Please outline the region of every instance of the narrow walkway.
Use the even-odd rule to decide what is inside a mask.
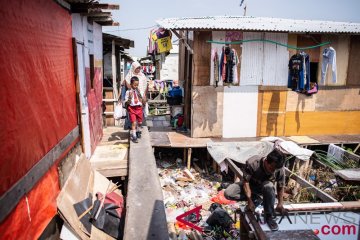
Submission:
[[[92,167],[103,175],[108,177],[128,176],[128,163],[129,141],[129,131],[125,130],[121,127],[112,126],[103,129],[103,137],[101,141],[96,148],[94,153],[90,160]]]
[[[145,126],[142,130],[142,137],[138,143],[130,143],[129,164],[129,179],[127,196],[125,229],[124,236],[124,240],[144,239],[163,240],[168,240],[169,238],[162,192],[154,155],[150,140],[150,136],[147,128]]]

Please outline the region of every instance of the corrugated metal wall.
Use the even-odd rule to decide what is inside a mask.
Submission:
[[[263,79],[262,85],[275,86],[287,86],[288,64],[289,53],[286,47],[280,46],[275,44],[264,42],[264,63],[263,74],[262,81]],[[288,33],[265,33],[264,39],[275,41],[283,44],[287,44],[288,40]]]
[[[242,65],[241,69],[240,82],[240,86],[253,85],[287,86],[287,78],[288,58],[289,54],[287,48],[279,45],[258,41],[260,42],[248,42],[243,44],[241,61]],[[287,44],[288,37],[286,33],[266,33],[244,32],[244,40],[261,39],[265,39]]]
[[[263,53],[264,43],[259,41],[260,42],[248,42],[243,44],[242,49],[241,65],[240,82],[240,86],[253,85],[261,85],[263,68],[264,55]],[[258,39],[263,39],[263,33],[251,32],[244,32],[243,40]]]

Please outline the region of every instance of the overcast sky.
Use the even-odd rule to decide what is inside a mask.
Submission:
[[[288,0],[245,0],[243,6],[240,7],[241,0],[156,0],[149,1],[141,0],[125,0],[121,1],[117,0],[100,0],[104,3],[115,3],[120,5],[120,10],[112,11],[114,20],[120,23],[120,27],[104,27],[103,31],[111,34],[130,39],[135,41],[135,47],[127,51],[133,56],[140,57],[145,56],[149,32],[156,24],[156,19],[175,17],[219,16],[223,15],[234,16],[242,16],[244,12],[243,8],[246,3],[247,7],[246,16],[273,17],[299,19],[324,20],[354,22],[360,22],[360,0],[302,0],[298,1]],[[139,28],[145,29],[133,30]]]

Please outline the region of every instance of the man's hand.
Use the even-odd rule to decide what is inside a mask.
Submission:
[[[282,216],[285,212],[286,214],[286,209],[284,208],[282,204],[278,204],[275,209],[275,211],[279,212]]]

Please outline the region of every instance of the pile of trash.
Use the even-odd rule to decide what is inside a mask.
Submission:
[[[240,202],[227,200],[224,196],[224,189],[228,184],[222,182],[222,176],[209,167],[209,172],[208,174],[196,165],[196,169],[187,169],[180,158],[175,159],[161,160],[157,159],[157,163],[162,190],[168,225],[170,239],[232,239],[239,238],[240,234],[240,230],[239,216],[235,219],[235,211],[240,208]],[[198,218],[195,212],[191,213],[191,210],[195,211],[199,209],[200,216]],[[185,221],[196,226],[193,227],[183,223]]]

